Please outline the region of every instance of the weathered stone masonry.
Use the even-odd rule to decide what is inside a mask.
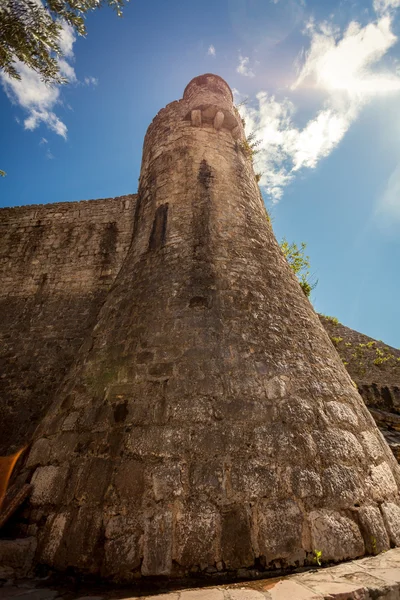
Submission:
[[[132,236],[115,271],[115,279],[93,313],[93,323],[75,357],[35,435],[24,474],[33,481],[34,491],[25,515],[27,533],[38,537],[37,561],[61,570],[72,568],[126,581],[136,576],[180,575],[281,565],[304,564],[317,548],[326,560],[340,560],[377,552],[400,543],[399,467],[351,381],[337,353],[282,254],[272,232],[249,158],[243,148],[244,133],[227,84],[217,76],[207,75],[194,79],[186,88],[183,99],[161,110],[146,133],[138,196],[126,206],[132,217]]]
[[[28,443],[39,420],[54,399],[54,395],[83,341],[93,326],[96,315],[120,267],[131,240],[135,197],[131,195],[113,199],[0,209],[0,451],[0,455],[8,454]]]
[[[386,345],[381,341],[375,340],[356,331],[352,330],[331,318],[327,318],[321,315],[320,319],[332,340],[353,381],[357,384],[358,390],[390,446],[396,458],[400,463],[400,350]]]

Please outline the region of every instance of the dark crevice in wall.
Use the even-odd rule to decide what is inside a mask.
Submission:
[[[152,228],[149,241],[149,250],[156,250],[163,247],[165,245],[167,228],[168,210],[169,206],[167,202],[157,208],[153,222]]]

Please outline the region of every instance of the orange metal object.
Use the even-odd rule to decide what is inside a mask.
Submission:
[[[15,454],[3,457],[0,457],[0,511],[6,494],[9,481],[14,468],[19,458],[25,449],[27,447],[24,447],[17,452]]]

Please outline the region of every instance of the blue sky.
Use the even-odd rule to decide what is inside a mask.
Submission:
[[[87,16],[88,37],[75,39],[69,28],[64,29],[63,46],[65,57],[61,67],[72,83],[61,88],[47,88],[30,72],[22,67],[22,83],[13,85],[3,75],[0,93],[0,115],[1,129],[0,167],[8,173],[0,182],[0,207],[110,197],[136,192],[144,134],[154,115],[167,103],[181,97],[184,87],[193,77],[209,71],[221,75],[235,91],[236,100],[249,99],[243,109],[248,131],[255,130],[260,143],[255,169],[262,174],[261,187],[278,240],[306,241],[313,274],[320,280],[311,298],[317,311],[338,317],[342,323],[399,348],[400,344],[400,322],[397,305],[400,289],[400,65],[400,0],[339,1],[295,0],[224,0],[183,3],[179,0],[138,2],[131,0],[120,19],[106,7]]]

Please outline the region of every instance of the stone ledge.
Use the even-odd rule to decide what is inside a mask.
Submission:
[[[275,579],[265,579],[194,589],[174,590],[166,593],[165,588],[154,595],[143,597],[143,591],[109,586],[102,588],[98,586],[90,590],[72,592],[61,584],[57,586],[43,587],[43,581],[27,580],[0,587],[0,600],[6,600],[19,597],[24,600],[109,600],[142,598],[140,600],[379,600],[400,600],[400,547],[373,557],[368,557],[331,567],[312,570],[303,573]]]

